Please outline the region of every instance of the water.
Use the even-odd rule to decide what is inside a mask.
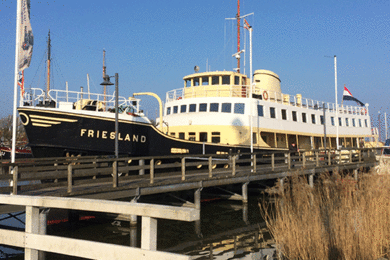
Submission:
[[[258,205],[260,195],[249,196],[249,204],[245,208],[241,201],[211,200],[202,201],[200,222],[184,222],[159,219],[158,224],[157,250],[168,252],[190,255],[195,259],[264,259],[265,255],[274,255],[271,238],[265,227]],[[139,217],[137,227],[130,227],[130,222],[105,219],[98,217],[72,223],[67,222],[48,226],[47,234],[108,243],[140,247],[141,229]],[[56,255],[47,253],[46,259],[81,259],[73,257]],[[0,248],[0,257],[3,250],[10,254],[19,253],[13,249]]]

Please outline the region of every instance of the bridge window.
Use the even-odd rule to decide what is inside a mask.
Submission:
[[[203,103],[199,104],[199,112],[206,112],[207,110],[207,103]]]
[[[342,126],[342,121],[341,117],[338,118],[339,122],[339,126]]]
[[[210,103],[210,112],[218,112],[219,108],[219,103]]]
[[[189,107],[189,112],[196,112],[196,104],[190,104]]]
[[[200,85],[199,82],[199,78],[197,77],[193,79],[193,85],[195,86],[199,86]]]
[[[191,141],[195,141],[196,137],[196,136],[195,132],[189,132],[189,140]]]
[[[322,114],[320,117],[320,122],[323,126],[324,124],[324,117]]]
[[[368,123],[366,118],[365,121],[365,127],[368,127]]]
[[[181,105],[181,113],[186,113],[187,107],[187,105]]]
[[[257,135],[255,131],[253,134],[253,144],[257,144]]]
[[[316,124],[316,119],[315,114],[311,114],[312,124]]]
[[[287,120],[287,114],[286,109],[282,109],[281,112],[282,118],[283,120]]]
[[[185,139],[185,133],[181,132],[179,134],[179,139]]]
[[[175,113],[173,114],[178,113],[178,106],[174,106],[173,109],[173,113]]]
[[[209,85],[209,78],[207,77],[202,77],[202,85]]]
[[[222,85],[230,85],[230,76],[222,76]]]
[[[168,107],[167,110],[167,115],[171,114],[171,107]]]
[[[305,123],[307,122],[306,117],[306,113],[302,113],[302,122]]]
[[[212,85],[219,85],[219,76],[212,76]]]
[[[203,142],[207,142],[207,132],[200,132],[199,135],[199,141]]]
[[[361,120],[360,118],[359,121],[359,127],[362,127]]]
[[[170,135],[175,137],[175,132],[171,132]]]
[[[297,122],[295,121],[297,121],[297,112],[296,111],[292,111],[292,117],[293,121]]]
[[[333,127],[335,125],[334,118],[335,117],[331,117],[331,123]]]
[[[229,113],[231,112],[231,103],[222,103],[222,111],[220,112]]]
[[[220,132],[212,132],[211,142],[214,143],[220,143]]]
[[[349,126],[349,122],[348,118],[345,118],[346,126]]]
[[[274,107],[270,107],[270,117],[272,118],[276,118],[275,108]]]
[[[240,83],[240,77],[239,76],[235,76],[234,79],[234,85],[239,85]]]
[[[239,114],[244,114],[245,108],[245,104],[243,103],[235,103],[234,106],[234,113]]]
[[[191,87],[191,79],[186,79],[185,82],[185,86],[187,87]]]
[[[257,105],[257,109],[258,115],[259,116],[263,117],[264,116],[263,107],[262,105]]]
[[[352,122],[352,126],[355,127],[356,126],[355,123],[355,119],[353,117]]]

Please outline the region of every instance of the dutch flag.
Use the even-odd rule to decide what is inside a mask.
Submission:
[[[344,86],[343,97],[343,101],[346,100],[353,101],[357,102],[360,106],[364,106],[364,104],[360,101],[358,99],[354,98],[350,91]]]

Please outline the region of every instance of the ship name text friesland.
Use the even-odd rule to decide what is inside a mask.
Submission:
[[[115,132],[102,131],[98,130],[88,129],[81,129],[80,136],[82,137],[84,136],[90,138],[113,139],[115,139]],[[122,141],[137,142],[145,143],[146,141],[146,136],[142,135],[131,134],[121,135],[121,133],[118,133],[118,140]]]

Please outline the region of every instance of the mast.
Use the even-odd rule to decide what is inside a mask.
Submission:
[[[105,58],[105,51],[103,48],[103,80],[105,80],[106,73]],[[106,102],[106,85],[102,86],[104,87],[103,93],[104,105]]]
[[[238,0],[237,7],[237,17],[236,15],[237,23],[237,53],[240,53],[240,19],[241,21],[240,12],[240,0]],[[240,55],[238,55],[237,60],[237,72],[240,73]]]
[[[47,61],[47,90],[46,94],[48,95],[48,94],[50,90],[50,70],[51,54],[51,42],[50,35],[50,31],[49,29],[47,45],[48,50]]]

